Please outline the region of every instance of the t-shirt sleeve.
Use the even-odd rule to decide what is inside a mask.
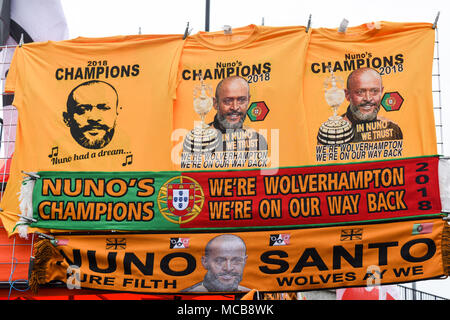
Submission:
[[[184,39],[177,48],[174,56],[170,70],[168,89],[169,87],[169,95],[172,99],[176,99],[176,90],[180,81],[181,81],[181,57],[184,47],[186,41]]]
[[[16,89],[16,85],[18,77],[18,66],[20,58],[19,58],[21,50],[18,46],[14,52],[13,57],[11,61],[10,67],[7,73],[5,84],[5,93],[15,93]]]

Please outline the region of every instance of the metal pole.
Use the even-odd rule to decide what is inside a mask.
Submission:
[[[210,18],[210,0],[206,0],[206,4],[205,17],[205,31],[208,32],[209,32]]]

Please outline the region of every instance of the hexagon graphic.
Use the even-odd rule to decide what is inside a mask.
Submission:
[[[263,121],[266,117],[269,112],[269,110],[267,106],[264,101],[258,101],[260,102],[255,102],[251,103],[247,111],[247,114],[251,121]]]
[[[397,92],[388,92],[384,94],[382,99],[381,104],[386,111],[396,111],[400,110],[404,100],[402,96]]]

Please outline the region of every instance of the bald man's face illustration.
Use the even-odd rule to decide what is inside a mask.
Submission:
[[[242,129],[248,107],[249,99],[250,99],[248,83],[242,78],[238,77],[231,77],[222,81],[216,89],[216,96],[214,99],[214,107],[217,111],[217,118],[224,129]]]
[[[355,118],[361,121],[370,121],[376,119],[379,110],[382,97],[383,89],[381,77],[375,70],[369,69],[368,68],[355,71],[348,80],[348,85],[345,91],[346,98],[350,103],[350,110]]]
[[[69,96],[67,104],[67,112],[63,113],[65,123],[69,128],[74,139],[82,146],[89,149],[97,149],[105,147],[111,140],[113,136],[116,123],[118,98],[115,89],[105,82],[98,82],[92,81],[81,85],[74,89]]]
[[[202,258],[202,264],[208,271],[203,281],[205,286],[210,291],[237,291],[239,284],[243,277],[243,273],[247,258],[245,245],[240,238],[229,236],[219,236],[208,243],[207,250]]]

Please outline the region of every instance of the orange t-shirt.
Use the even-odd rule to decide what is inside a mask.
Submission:
[[[19,213],[18,195],[23,177],[22,172],[57,171],[162,171],[171,169],[172,104],[176,86],[177,69],[184,40],[178,36],[161,36],[137,41],[120,40],[109,42],[93,41],[85,43],[78,43],[71,41],[54,41],[26,44],[16,49],[4,90],[15,93],[13,104],[19,111],[15,149],[11,167],[11,175],[1,205],[2,211],[0,215],[6,228],[10,233]]]
[[[344,34],[336,29],[317,28],[313,29],[306,59],[305,77],[303,82],[304,94],[304,101],[309,137],[314,149],[309,151],[308,164],[368,161],[433,155],[437,154],[432,92],[432,74],[435,33],[430,23],[405,23],[382,22],[349,27]],[[333,104],[336,109],[337,119],[331,119],[334,115]]]
[[[172,158],[175,169],[192,170],[224,170],[248,168],[273,168],[297,165],[305,163],[305,119],[302,115],[302,82],[304,63],[309,36],[304,27],[273,27],[250,25],[245,27],[233,29],[230,34],[223,32],[201,32],[187,38],[183,51],[179,71],[179,79],[174,107],[174,126]]]

